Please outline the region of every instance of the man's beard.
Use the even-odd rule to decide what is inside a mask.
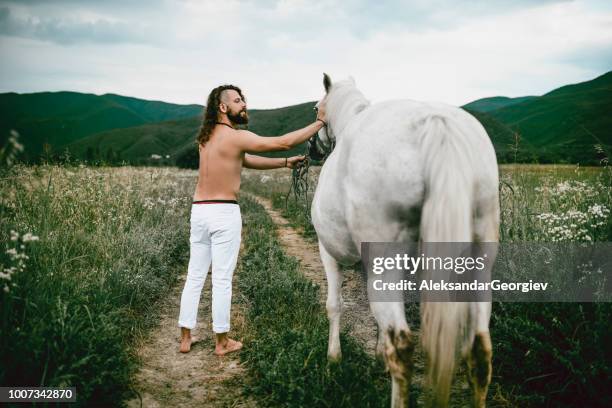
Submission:
[[[248,124],[249,118],[248,119],[248,114],[245,109],[244,111],[240,111],[236,114],[232,113],[231,111],[227,113],[228,118],[231,122],[235,124],[242,125]]]

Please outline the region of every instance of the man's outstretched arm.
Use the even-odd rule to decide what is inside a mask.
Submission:
[[[314,134],[318,132],[323,126],[323,122],[317,120],[306,127],[293,131],[282,136],[274,137],[263,137],[249,131],[243,130],[238,131],[239,137],[237,141],[242,151],[255,153],[273,151],[285,151],[306,141]]]
[[[304,160],[305,156],[295,156],[287,158],[270,158],[254,155],[249,154],[245,154],[243,166],[247,168],[263,170],[270,169],[281,168],[285,167],[292,168],[298,163]]]
[[[325,119],[325,104],[320,104],[318,108],[316,121],[300,129],[288,133],[282,136],[274,137],[263,137],[259,136],[254,133],[244,130],[237,131],[238,136],[235,141],[242,152],[247,152],[256,153],[270,151],[285,151],[308,140],[311,136],[319,131],[326,124]]]

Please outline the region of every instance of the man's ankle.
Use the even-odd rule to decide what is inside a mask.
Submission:
[[[191,330],[189,328],[181,327],[181,332],[182,338],[187,338],[191,337]]]
[[[228,342],[228,335],[227,331],[226,333],[216,333],[216,345],[225,346]]]

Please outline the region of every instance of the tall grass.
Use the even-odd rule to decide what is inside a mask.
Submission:
[[[78,406],[96,404],[115,406],[130,393],[129,384],[137,363],[132,347],[133,341],[150,325],[155,313],[155,300],[164,295],[175,282],[179,270],[184,267],[188,253],[188,209],[195,173],[155,168],[89,168],[82,166],[17,166],[2,175],[0,182],[0,263],[5,274],[0,278],[1,344],[0,384],[7,386],[76,386]]]
[[[612,224],[610,220],[610,211],[612,207],[612,167],[600,168],[583,168],[572,166],[548,165],[506,165],[501,167],[500,197],[501,201],[501,226],[500,233],[502,242],[556,242],[563,241],[567,242],[612,241]]]
[[[610,347],[612,335],[609,323],[612,319],[612,305],[605,303],[504,303],[494,303],[491,328],[494,345],[495,381],[499,382],[517,404],[524,406],[610,406],[612,402],[608,389],[612,358]],[[514,165],[502,167],[501,199],[502,211],[501,242],[573,242],[612,241],[612,223],[609,218],[612,205],[612,168],[583,168],[571,166],[537,166]]]

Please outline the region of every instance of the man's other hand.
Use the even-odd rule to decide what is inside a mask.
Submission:
[[[292,169],[296,167],[300,164],[304,162],[305,158],[304,154],[299,156],[295,156],[287,158],[287,167]]]

